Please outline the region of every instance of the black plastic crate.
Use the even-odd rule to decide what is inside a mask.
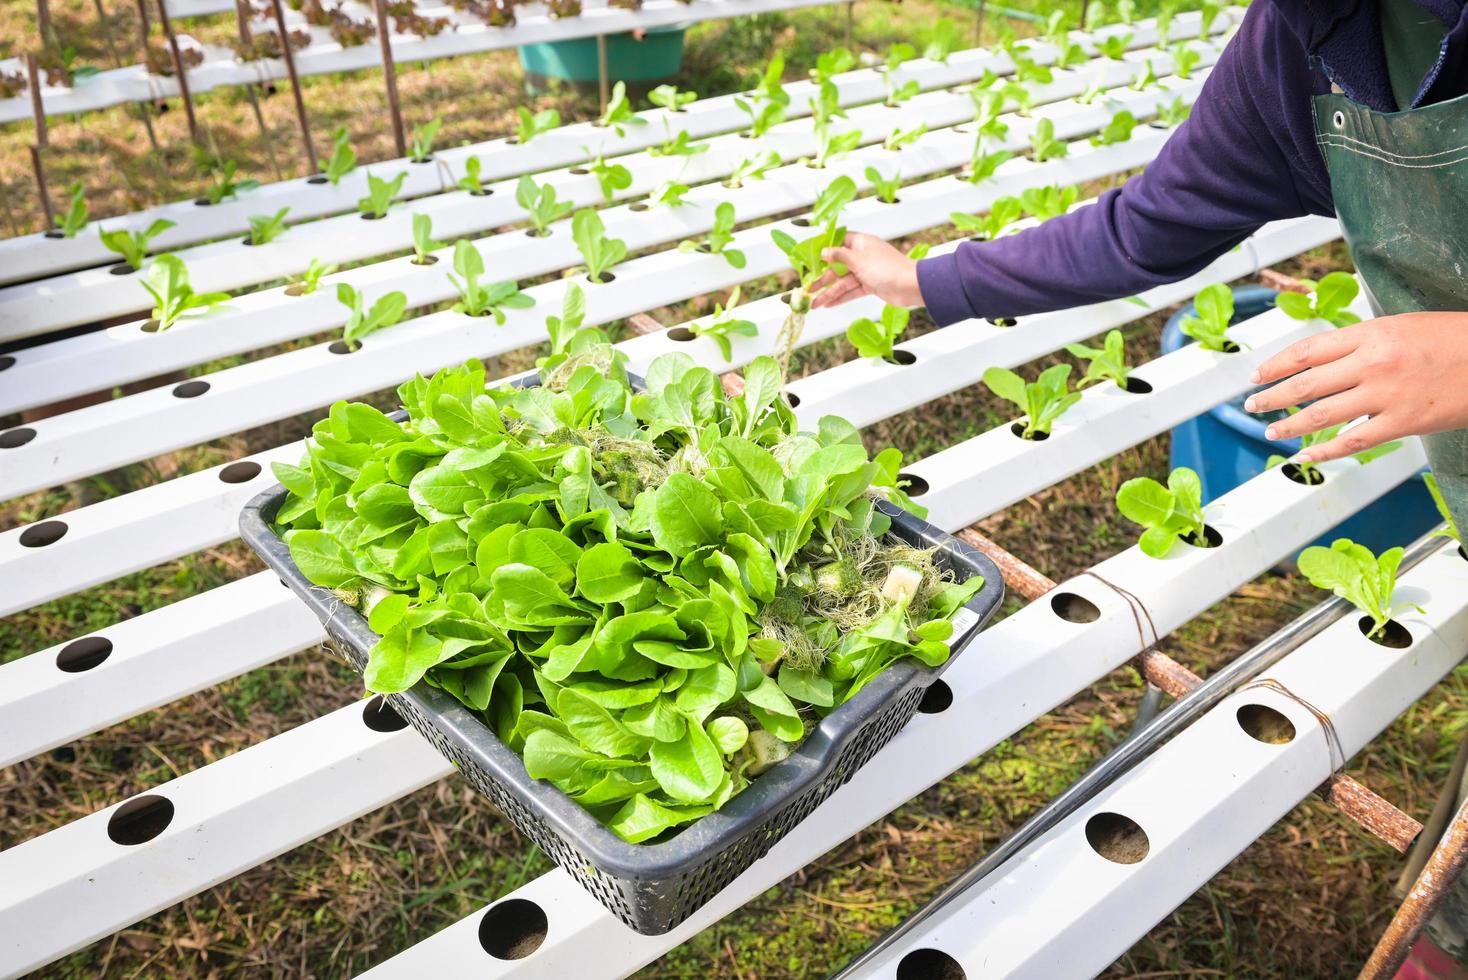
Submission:
[[[955,616],[950,659],[938,668],[907,661],[890,666],[822,720],[788,758],[770,768],[719,810],[704,816],[661,843],[630,844],[619,837],[551,783],[530,778],[521,759],[468,709],[447,693],[422,681],[406,692],[385,696],[397,712],[454,764],[485,797],[619,919],[641,934],[663,934],[684,921],[750,866],[846,781],[909,721],[929,686],[981,630],[1003,599],[1004,587],[999,570],[986,556],[932,525],[884,502],[882,509],[892,517],[892,534],[914,545],[938,548],[936,562],[959,578],[982,575],[986,584]],[[360,674],[378,637],[357,610],[303,577],[272,522],[287,493],[279,484],[253,498],[240,513],[240,535],[321,620],[334,648]]]

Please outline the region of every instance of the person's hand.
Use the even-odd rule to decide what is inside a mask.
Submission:
[[[1245,401],[1247,412],[1276,410],[1316,400],[1299,412],[1267,427],[1267,439],[1289,439],[1368,415],[1368,420],[1300,453],[1298,457],[1316,463],[1348,456],[1402,437],[1468,428],[1468,313],[1426,312],[1378,318],[1302,339],[1263,363],[1252,377],[1256,385],[1287,379]]]
[[[863,233],[851,232],[846,235],[842,246],[825,249],[821,256],[826,262],[844,264],[849,271],[842,277],[829,270],[812,286],[813,307],[818,308],[838,305],[865,295],[874,295],[893,306],[910,307],[922,305],[923,301],[918,283],[916,262],[882,239]]]

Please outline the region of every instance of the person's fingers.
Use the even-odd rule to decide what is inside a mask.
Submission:
[[[848,246],[839,246],[823,249],[821,255],[823,260],[831,264],[841,264],[851,268],[855,254],[855,248]]]
[[[1362,343],[1362,333],[1353,326],[1304,338],[1262,363],[1251,378],[1255,384],[1269,383],[1306,369],[1334,361],[1356,349]]]
[[[846,276],[838,280],[831,286],[814,297],[812,307],[817,308],[834,306],[865,295],[867,291],[861,282],[855,276]]]
[[[841,277],[833,270],[827,269],[815,282],[808,291],[813,294],[817,293],[836,282]]]
[[[1371,407],[1364,396],[1356,389],[1317,401],[1307,406],[1297,413],[1269,425],[1265,433],[1266,439],[1279,440],[1295,438],[1310,432],[1317,432],[1330,426],[1341,424],[1370,413]]]
[[[1341,433],[1333,439],[1304,451],[1297,457],[1313,463],[1318,463],[1349,456],[1411,434],[1394,420],[1383,416],[1376,416]]]
[[[1361,382],[1361,370],[1352,358],[1347,357],[1306,370],[1263,391],[1257,392],[1247,399],[1244,406],[1246,411],[1255,413],[1283,409],[1333,395],[1351,389]]]

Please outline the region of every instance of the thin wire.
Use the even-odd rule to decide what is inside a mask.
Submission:
[[[1274,678],[1260,678],[1244,686],[1240,691],[1245,691],[1255,688],[1262,688],[1274,691],[1299,705],[1309,712],[1319,723],[1326,737],[1331,763],[1332,774],[1339,772],[1344,768],[1346,760],[1337,729],[1329,715],[1292,691]]]

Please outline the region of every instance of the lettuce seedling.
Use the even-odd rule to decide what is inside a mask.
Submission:
[[[609,281],[606,277],[607,271],[616,265],[627,253],[626,243],[619,239],[607,238],[604,225],[598,213],[591,209],[581,209],[573,215],[573,237],[586,264],[588,280],[594,283]]]
[[[1117,0],[1116,6],[1117,12],[1118,22],[1125,25],[1130,25],[1135,22],[1137,15],[1137,8],[1135,0]]]
[[[1129,479],[1118,490],[1116,500],[1118,509],[1122,515],[1145,528],[1139,540],[1140,550],[1149,557],[1164,558],[1179,539],[1194,546],[1205,547],[1209,545],[1202,505],[1202,484],[1196,472],[1186,467],[1180,467],[1172,471],[1165,486],[1148,477]]]
[[[1181,332],[1195,340],[1205,349],[1221,352],[1232,352],[1238,349],[1237,345],[1227,339],[1226,333],[1234,314],[1234,301],[1232,292],[1226,284],[1216,283],[1205,287],[1197,295],[1194,302],[1194,313],[1184,316],[1180,323]]]
[[[1114,328],[1106,334],[1101,349],[1081,344],[1067,344],[1065,350],[1073,356],[1088,362],[1086,374],[1077,384],[1078,389],[1106,380],[1113,381],[1118,387],[1127,388],[1130,371],[1126,358],[1124,336],[1120,330]]]
[[[1005,101],[1004,97],[1000,92],[972,89],[969,94],[974,106],[973,123],[977,134],[997,142],[1007,137],[1009,127],[1003,120]]]
[[[753,156],[740,159],[723,185],[731,189],[737,189],[743,186],[745,181],[756,180],[763,180],[769,171],[781,165],[782,159],[778,153],[772,150],[765,150]]]
[[[714,341],[726,362],[732,360],[732,336],[757,337],[758,329],[752,321],[734,318],[727,315],[739,302],[742,290],[737,286],[731,291],[726,304],[716,302],[714,312],[706,319],[693,321],[689,326],[689,331],[697,337],[708,337]]]
[[[237,162],[231,159],[216,161],[208,167],[214,182],[205,190],[205,199],[212,205],[216,205],[227,199],[235,198],[239,192],[254,189],[260,187],[260,181],[252,179],[236,180]]]
[[[1151,59],[1147,59],[1144,63],[1143,72],[1128,86],[1132,91],[1143,92],[1150,87],[1156,86],[1160,87],[1160,81],[1157,76]]]
[[[432,158],[434,142],[442,124],[442,120],[436,117],[429,122],[415,126],[411,135],[409,149],[410,162],[419,163],[427,162]]]
[[[1020,201],[1025,212],[1042,222],[1066,213],[1073,206],[1079,195],[1079,188],[1074,185],[1061,186],[1057,185],[1023,189],[1020,195]]]
[[[862,135],[860,130],[849,130],[839,133],[832,132],[829,118],[821,114],[813,119],[813,129],[816,145],[816,155],[809,165],[817,169],[822,169],[832,160],[848,153],[860,146]]]
[[[407,172],[403,171],[389,182],[371,174],[368,175],[368,195],[358,199],[358,210],[365,217],[371,220],[384,218],[407,177]]]
[[[687,157],[706,152],[711,148],[707,142],[694,142],[687,130],[680,130],[675,138],[671,135],[660,144],[649,148],[648,153],[653,156],[680,156]],[[665,119],[665,132],[669,132]]]
[[[1052,67],[1038,62],[1027,54],[1029,48],[1017,46],[1010,51],[1010,56],[1014,66],[1014,72],[1013,76],[1018,83],[1023,84],[1033,83],[1038,84],[1049,84],[1053,82],[1054,78]]]
[[[1297,558],[1297,565],[1301,573],[1314,585],[1348,601],[1371,620],[1371,628],[1367,633],[1368,638],[1375,638],[1382,633],[1397,611],[1408,607],[1423,612],[1419,605],[1396,606],[1393,601],[1397,572],[1404,555],[1404,548],[1394,547],[1377,556],[1364,546],[1345,538],[1338,538],[1328,547],[1314,546],[1304,549]]]
[[[799,280],[789,299],[790,311],[774,344],[782,375],[788,366],[788,360],[802,332],[811,303],[810,288],[829,269],[843,276],[847,271],[844,265],[828,263],[823,256],[824,250],[841,244],[845,237],[845,229],[839,225],[840,214],[845,205],[855,198],[857,192],[855,182],[845,175],[832,182],[816,199],[809,223],[820,230],[811,237],[798,241],[782,230],[773,229],[770,234],[775,243],[785,254]]]
[[[950,221],[957,230],[967,233],[975,233],[987,240],[994,240],[1006,232],[1019,230],[1012,227],[1022,216],[1022,205],[1019,199],[1011,196],[995,199],[986,215],[971,215],[959,212],[950,212]]]
[[[515,142],[522,145],[529,143],[533,138],[560,126],[560,115],[557,109],[547,109],[532,113],[526,106],[517,107],[518,123]]]
[[[1022,377],[1013,371],[998,366],[987,368],[982,377],[985,385],[996,395],[1015,404],[1026,413],[1020,433],[1022,438],[1034,440],[1048,437],[1054,423],[1081,398],[1079,391],[1069,391],[1070,364],[1060,364],[1042,371],[1035,382],[1026,383]]]
[[[344,126],[335,131],[333,151],[325,165],[324,174],[331,185],[338,186],[341,180],[356,168],[357,156],[350,146],[348,132]]]
[[[1075,97],[1075,101],[1082,105],[1090,105],[1107,91],[1106,86],[1103,79],[1098,78],[1089,85],[1084,92]]]
[[[1095,146],[1103,146],[1119,144],[1130,140],[1137,123],[1136,117],[1129,111],[1123,109],[1114,114],[1103,129],[1098,133],[1090,138],[1090,143]]]
[[[156,219],[142,232],[131,232],[124,230],[110,231],[99,228],[99,238],[104,247],[122,256],[124,262],[138,271],[147,257],[150,241],[169,229],[175,227],[175,222],[164,219]]]
[[[679,250],[685,252],[697,250],[724,257],[733,268],[742,269],[746,264],[746,257],[742,251],[728,247],[734,239],[734,228],[736,224],[735,210],[732,202],[725,201],[716,206],[714,221],[707,238],[701,243],[691,240],[680,241]]]
[[[846,330],[846,337],[861,357],[877,358],[892,363],[897,363],[894,358],[894,344],[908,325],[910,318],[910,310],[888,304],[882,308],[879,320],[875,321],[868,318],[861,318],[851,323]]]
[[[1125,54],[1133,38],[1133,34],[1115,34],[1104,37],[1097,42],[1097,47],[1100,53],[1108,59],[1117,60],[1124,60]]]
[[[156,332],[164,332],[183,317],[201,315],[228,301],[229,295],[223,292],[195,293],[190,285],[185,263],[175,255],[166,253],[155,258],[149,267],[142,285],[152,297],[155,304],[151,315],[156,324]]]
[[[1051,12],[1045,22],[1045,26],[1041,32],[1041,37],[1057,48],[1070,39],[1069,16],[1065,10],[1058,9]]]
[[[1177,4],[1173,2],[1165,2],[1160,4],[1154,18],[1154,28],[1158,38],[1157,47],[1167,47],[1171,39],[1171,32],[1175,16],[1177,12]]]
[[[961,46],[961,40],[953,21],[945,17],[938,19],[934,25],[930,38],[923,52],[923,57],[938,64],[946,64],[950,55]]]
[[[610,203],[615,197],[617,192],[629,188],[633,178],[631,172],[626,166],[618,163],[609,163],[602,154],[596,154],[586,166],[596,178],[605,201]],[[584,148],[589,156],[591,156],[589,149]]]
[[[1174,73],[1179,77],[1186,80],[1191,78],[1193,70],[1202,61],[1202,54],[1192,49],[1186,42],[1179,42],[1171,46],[1170,51],[1173,62]]]
[[[503,309],[526,309],[535,306],[534,298],[520,291],[514,281],[504,281],[486,285],[480,282],[484,269],[482,256],[468,240],[460,239],[455,245],[453,266],[462,280],[449,273],[448,277],[460,295],[460,300],[452,307],[453,311],[474,317],[493,316],[497,324],[504,324],[506,317]]]
[[[1295,468],[1300,482],[1314,486],[1324,481],[1324,475],[1319,470],[1319,464],[1303,459],[1291,459],[1279,454],[1273,454],[1266,460],[1266,468],[1271,468],[1288,463]],[[1344,429],[1346,423],[1340,423],[1314,432],[1304,433],[1300,438],[1302,450],[1331,441]],[[1364,465],[1395,451],[1403,444],[1399,441],[1392,441],[1352,454],[1351,458]],[[1297,406],[1292,406],[1287,410],[1291,416],[1302,410]]]
[[[295,293],[302,295],[314,293],[319,286],[322,278],[338,270],[338,265],[325,262],[318,258],[312,258],[306,270],[297,278]]]
[[[1341,327],[1360,322],[1360,317],[1347,309],[1359,293],[1359,283],[1353,275],[1347,272],[1337,271],[1326,275],[1318,283],[1311,280],[1301,280],[1311,291],[1309,295],[1282,291],[1276,298],[1276,306],[1292,318],[1302,320],[1321,319],[1337,327]]]
[[[1168,128],[1173,128],[1181,124],[1189,118],[1191,111],[1191,107],[1185,103],[1180,95],[1170,103],[1159,104],[1157,108],[1157,122]]]
[[[88,224],[88,209],[84,196],[85,192],[83,184],[79,181],[71,184],[68,189],[69,203],[67,210],[61,217],[58,227],[64,237],[70,239],[76,237]]]
[[[612,128],[620,137],[625,135],[625,127],[645,125],[648,121],[634,112],[630,98],[627,96],[625,82],[619,80],[613,87],[610,98],[601,116],[593,124],[602,128]]]
[[[1057,45],[1057,53],[1053,64],[1054,68],[1070,68],[1084,63],[1089,60],[1089,56],[1083,47],[1076,41],[1067,38]]]
[[[748,135],[752,138],[760,138],[773,127],[784,120],[786,109],[785,104],[774,102],[753,102],[737,96],[734,100],[736,107],[747,114],[750,120]]]
[[[879,199],[885,203],[892,204],[897,202],[897,193],[901,186],[902,179],[900,174],[885,178],[875,166],[868,166],[865,170],[865,175],[872,184]]]
[[[664,108],[671,112],[683,112],[685,106],[697,100],[698,94],[693,91],[684,92],[679,90],[676,85],[664,84],[656,87],[648,93],[648,100],[654,106]]]
[[[412,217],[412,231],[414,254],[412,262],[418,265],[427,265],[434,264],[438,259],[430,253],[444,246],[432,238],[432,219],[428,214],[416,213]]]
[[[1050,119],[1045,118],[1038,121],[1032,140],[1032,153],[1034,161],[1038,163],[1053,159],[1067,157],[1069,150],[1068,144],[1056,138],[1054,122]]]
[[[662,206],[673,208],[681,207],[688,204],[684,197],[690,190],[689,185],[676,181],[667,181],[650,194],[647,203],[649,207]]]
[[[530,175],[523,175],[517,184],[516,193],[516,202],[528,212],[536,237],[544,237],[550,233],[549,226],[572,212],[575,206],[573,202],[558,200],[554,186],[548,184],[538,186]]]
[[[1213,24],[1221,13],[1223,8],[1223,4],[1214,0],[1205,0],[1200,6],[1200,26],[1199,39],[1206,38],[1211,32]]]
[[[374,332],[397,324],[408,306],[406,295],[400,291],[389,292],[377,300],[370,309],[365,308],[365,302],[362,294],[346,283],[337,283],[337,298],[349,311],[342,338],[351,350],[355,350],[362,339]]]
[[[918,126],[904,130],[900,128],[893,130],[883,141],[883,148],[890,151],[895,151],[915,142],[928,132],[927,124],[919,124]]]
[[[280,236],[286,229],[286,223],[285,218],[291,208],[283,207],[272,215],[255,215],[248,218],[250,233],[246,240],[249,245],[256,246],[267,244]]]
[[[985,137],[980,135],[975,142],[969,167],[963,176],[966,180],[976,184],[993,177],[999,166],[1013,158],[1015,154],[1009,150],[984,151]]]
[[[1463,542],[1460,530],[1440,490],[1434,473],[1430,470],[1423,472],[1422,477],[1437,510],[1445,522],[1445,526],[1434,531],[1432,536],[1445,536],[1457,542],[1461,547]]]
[[[857,59],[847,48],[838,46],[817,56],[816,66],[810,72],[818,82],[831,81],[838,75],[851,70],[857,66]]]
[[[474,196],[483,196],[488,193],[482,185],[481,180],[482,165],[478,156],[470,156],[465,162],[465,174],[456,181],[456,186]]]
[[[789,104],[790,96],[783,88],[782,79],[785,66],[785,57],[777,53],[770,60],[756,85],[750,94],[761,101],[775,103],[785,106]]]
[[[571,283],[564,294],[561,315],[551,315],[546,318],[546,327],[550,343],[550,355],[537,360],[537,367],[542,373],[542,377],[561,365],[572,355],[609,343],[609,339],[601,329],[584,326],[586,309],[584,292],[578,284]]]
[[[886,91],[885,105],[895,107],[917,95],[921,89],[920,83],[914,78],[899,83],[897,79],[897,71],[903,63],[915,57],[916,52],[912,44],[898,41],[889,48],[884,62],[885,70],[883,74]]]

